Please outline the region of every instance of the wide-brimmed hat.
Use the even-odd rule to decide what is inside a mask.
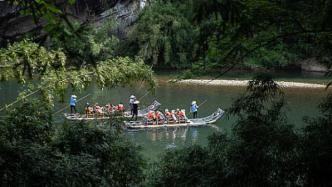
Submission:
[[[133,102],[135,103],[133,104],[137,104],[141,103],[137,100]]]
[[[133,95],[131,95],[130,98],[132,99],[137,98]]]
[[[192,101],[192,104],[196,104],[196,101]]]
[[[71,97],[76,98],[78,97],[75,95],[71,95]]]

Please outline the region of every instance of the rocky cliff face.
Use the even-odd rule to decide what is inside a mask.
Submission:
[[[103,20],[104,19],[108,19],[106,18],[110,17],[114,18],[117,22],[117,26],[115,31],[118,36],[121,37],[125,37],[127,29],[138,17],[139,12],[147,5],[148,1],[146,0],[125,0],[118,2],[114,7],[103,12],[99,15],[99,19]]]
[[[64,5],[65,0],[56,0],[57,6],[61,7],[72,14],[79,19],[83,21],[92,17],[97,18],[98,21],[109,18],[110,17],[115,18],[118,23],[118,26],[115,32],[121,36],[125,36],[125,31],[128,26],[132,24],[137,18],[139,11],[148,3],[147,0],[76,0],[75,4],[69,7]],[[46,22],[41,21],[41,22],[35,25],[31,16],[23,16],[19,14],[20,7],[12,6],[4,1],[0,1],[0,46],[4,45],[8,41],[13,41],[18,39],[24,35],[25,33],[29,33],[33,32],[38,35],[42,35],[41,29],[42,25]]]

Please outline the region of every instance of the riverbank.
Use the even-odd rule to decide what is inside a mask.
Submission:
[[[215,80],[211,79],[186,79],[184,80],[179,80],[177,81],[171,80],[171,82],[174,82],[178,84],[194,84],[199,85],[218,86],[248,86],[248,84],[249,80],[223,80],[219,79]],[[276,83],[280,86],[284,88],[316,88],[325,89],[326,87],[327,86],[323,84],[313,83],[291,82],[287,81],[276,81]]]

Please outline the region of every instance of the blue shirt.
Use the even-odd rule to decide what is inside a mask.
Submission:
[[[192,104],[191,107],[191,112],[197,112],[198,108],[199,107],[195,104]]]
[[[76,104],[76,98],[75,97],[71,97],[70,100],[70,106],[75,106]]]

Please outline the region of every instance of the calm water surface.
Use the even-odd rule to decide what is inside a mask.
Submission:
[[[83,93],[77,94],[79,98],[84,96],[88,93],[92,94],[88,98],[82,101],[78,105],[78,109],[82,112],[85,102],[104,104],[109,102],[114,103],[122,102],[127,104],[129,96],[133,94],[139,98],[144,96],[141,100],[141,107],[148,105],[156,98],[162,104],[161,109],[164,110],[166,108],[171,109],[182,108],[188,111],[192,100],[196,100],[198,104],[206,100],[208,101],[200,107],[198,115],[201,117],[211,114],[219,107],[226,109],[230,107],[235,98],[236,98],[245,92],[245,88],[241,87],[208,86],[196,85],[181,85],[168,83],[161,78],[159,85],[156,90],[154,95],[150,94],[143,96],[147,93],[144,86],[139,85],[129,88],[100,89],[95,86],[93,86]],[[197,144],[206,145],[208,140],[208,136],[217,131],[230,132],[232,126],[235,120],[233,117],[224,117],[213,126],[196,128],[191,127],[187,128],[167,128],[133,131],[129,131],[125,132],[127,137],[143,148],[142,152],[145,157],[150,160],[154,160],[161,154],[163,150],[170,148],[178,148],[193,144]],[[322,99],[329,93],[323,89],[284,89],[287,103],[286,112],[290,123],[299,129],[305,125],[302,119],[305,116],[316,116],[318,113],[317,106]],[[19,91],[23,89],[14,82],[7,82],[0,85],[0,106],[14,101]],[[55,117],[56,121],[63,121],[63,116],[60,114]],[[62,108],[66,104],[56,103],[56,109]]]

